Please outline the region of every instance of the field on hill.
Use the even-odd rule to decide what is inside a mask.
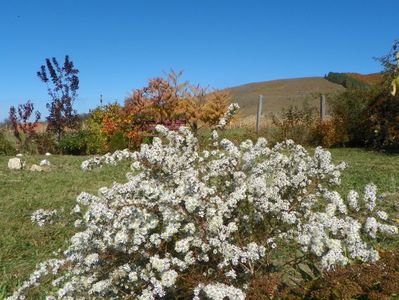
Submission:
[[[238,114],[243,118],[250,118],[255,116],[257,108],[258,96],[263,94],[264,98],[263,114],[267,116],[268,114],[280,112],[284,108],[292,104],[300,106],[306,101],[311,105],[318,106],[320,94],[328,95],[338,93],[346,90],[343,86],[331,82],[321,77],[302,78],[277,80],[263,82],[251,83],[226,89],[232,93],[233,102],[237,102],[241,108]]]
[[[74,229],[68,222],[69,211],[73,206],[76,196],[83,191],[94,193],[102,186],[108,186],[115,182],[126,182],[125,174],[129,169],[129,163],[123,163],[116,167],[112,166],[105,166],[84,174],[80,169],[80,163],[87,157],[77,156],[51,156],[52,168],[49,172],[8,171],[7,166],[8,157],[0,156],[0,230],[2,234],[0,238],[0,299],[6,296],[22,282],[33,271],[36,264],[52,255],[51,253],[64,245],[64,241],[73,233]],[[384,207],[398,215],[399,183],[399,155],[388,155],[356,149],[332,149],[331,151],[335,162],[344,161],[349,162],[349,168],[343,173],[341,191],[344,195],[350,188],[361,190],[366,183],[373,182],[378,186],[380,193],[386,194]],[[64,210],[56,224],[41,228],[34,226],[29,218],[32,212],[39,208]],[[28,165],[40,161],[43,156],[28,156],[27,161]],[[30,296],[37,300],[45,287],[41,286],[39,292]]]

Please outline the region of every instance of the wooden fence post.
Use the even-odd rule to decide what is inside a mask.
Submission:
[[[325,95],[322,94],[320,97],[320,119],[322,122],[325,118],[326,112],[326,102]]]
[[[259,134],[261,118],[263,102],[263,95],[259,95],[258,102],[257,110],[256,127],[256,133]]]

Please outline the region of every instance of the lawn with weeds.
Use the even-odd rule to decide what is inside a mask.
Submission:
[[[30,172],[29,170],[15,171],[8,170],[7,165],[9,157],[0,157],[0,233],[0,295],[0,299],[10,294],[34,269],[36,264],[50,257],[53,251],[63,247],[75,229],[68,221],[69,213],[74,204],[77,195],[83,191],[94,193],[102,186],[108,186],[115,182],[124,182],[126,173],[129,169],[129,163],[125,162],[116,166],[106,166],[87,172],[80,171],[80,163],[87,158],[80,156],[54,156],[48,158],[52,164],[50,170],[41,172]],[[379,193],[385,195],[382,199],[386,208],[398,219],[399,193],[399,155],[391,155],[357,149],[341,149],[330,149],[334,162],[346,161],[349,167],[342,173],[342,183],[339,191],[344,197],[351,188],[361,192],[366,184],[373,181],[378,187]],[[64,210],[55,224],[41,228],[34,225],[30,219],[32,212],[40,208]],[[28,167],[34,163],[38,164],[45,156],[26,156]],[[43,290],[34,293],[31,298],[40,298],[40,294]],[[46,285],[39,289],[46,289]]]

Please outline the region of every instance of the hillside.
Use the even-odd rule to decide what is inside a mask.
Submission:
[[[307,77],[305,78],[285,79],[245,84],[240,86],[228,88],[232,95],[235,102],[239,103],[242,117],[254,116],[256,113],[258,96],[262,94],[264,97],[264,106],[263,113],[268,114],[272,112],[277,112],[281,111],[283,107],[288,107],[291,103],[300,106],[306,100],[313,105],[318,105],[320,94],[324,94],[326,95],[336,93],[345,90],[343,86],[331,82],[321,77]]]
[[[372,85],[381,83],[383,77],[381,73],[362,74],[356,73],[345,73],[349,76],[367,84]]]

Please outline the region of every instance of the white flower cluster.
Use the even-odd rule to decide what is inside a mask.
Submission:
[[[238,104],[236,103],[231,103],[228,107],[226,112],[224,114],[220,119],[218,124],[216,126],[217,129],[222,129],[228,124],[230,120],[236,113],[239,108],[240,108]]]
[[[133,160],[132,166],[133,172],[127,174],[127,182],[100,189],[98,195],[80,194],[73,212],[78,213],[77,222],[82,229],[71,238],[68,247],[55,262],[63,268],[54,268],[49,263],[39,266],[34,280],[30,279],[8,299],[22,299],[23,290],[37,283],[40,276],[55,272],[54,291],[47,299],[145,299],[174,298],[181,295],[198,299],[206,296],[210,299],[245,299],[245,291],[255,273],[269,272],[269,266],[292,260],[290,253],[274,262],[276,255],[283,247],[297,245],[298,249],[317,258],[318,265],[326,269],[356,259],[371,261],[378,259],[378,254],[366,240],[375,238],[379,234],[396,234],[397,230],[382,210],[374,211],[378,204],[374,185],[367,186],[363,197],[352,191],[345,199],[333,189],[338,183],[345,164],[333,165],[329,152],[317,147],[313,156],[302,147],[289,140],[269,148],[262,137],[255,143],[249,140],[237,146],[227,139],[220,140],[214,134],[214,144],[209,150],[199,151],[196,137],[184,126],[177,133],[159,125],[155,128],[165,139],[154,138],[152,145],[142,145],[141,150],[135,153],[119,152],[116,159],[127,157]],[[96,164],[89,161],[84,169]]]
[[[92,168],[96,166],[100,166],[100,167],[104,164],[116,165],[119,161],[127,159],[130,159],[134,157],[133,154],[135,154],[127,149],[123,149],[125,150],[118,150],[113,153],[108,153],[102,156],[97,156],[93,158],[91,158],[82,162],[81,167],[82,170],[85,171],[91,170]]]
[[[56,214],[57,214],[57,210],[50,210],[38,209],[31,215],[31,219],[33,223],[35,223],[40,227],[44,226],[46,223],[51,224],[53,223],[53,219]]]
[[[230,299],[239,300],[244,300],[245,298],[245,293],[241,290],[232,286],[229,286],[221,283],[218,283],[214,284],[209,284],[205,286],[201,284],[198,285],[194,291],[194,295],[193,300],[197,300],[201,299],[199,296],[202,290],[208,300],[209,299],[218,300]]]

